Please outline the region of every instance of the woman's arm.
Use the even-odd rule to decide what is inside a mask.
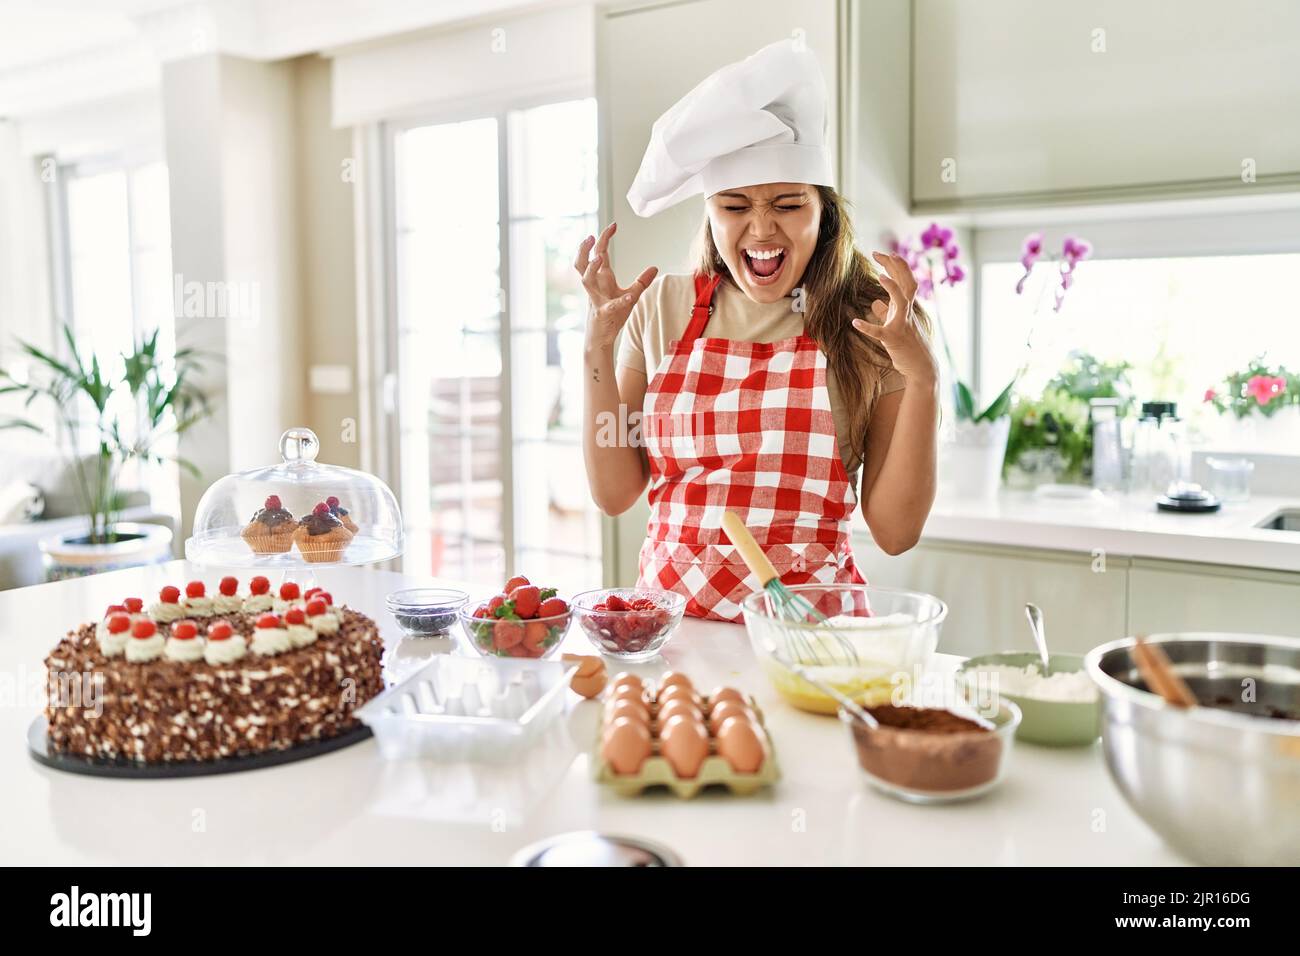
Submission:
[[[616,371],[614,345],[635,304],[658,271],[653,267],[646,269],[628,288],[619,287],[608,264],[608,244],[617,226],[612,222],[597,239],[590,236],[581,244],[574,265],[581,276],[591,304],[584,346],[584,398],[583,453],[592,500],[608,515],[617,515],[629,509],[645,489],[649,472],[646,455],[639,442],[634,446],[628,434],[639,421],[647,387],[646,374],[623,366]]]
[[[586,349],[584,360],[585,371],[583,449],[588,481],[593,500],[604,513],[613,516],[625,512],[637,501],[647,485],[649,470],[644,448],[630,445],[627,432],[639,419],[647,386],[647,375],[626,366],[618,367],[616,374],[613,345]]]
[[[880,320],[879,326],[856,318],[853,323],[858,330],[879,342],[887,351],[896,370],[905,378],[906,388],[878,398],[868,428],[860,497],[862,512],[877,545],[890,554],[900,554],[917,544],[935,497],[938,414],[938,368],[925,333],[917,323],[911,307],[917,286],[910,269],[902,258],[877,252],[872,257],[885,269],[878,279],[889,295],[889,302],[874,301],[871,312]]]
[[[877,545],[888,554],[897,555],[913,547],[918,541],[934,500],[936,487],[936,445],[938,406],[937,383],[909,380],[905,388],[882,396],[876,403],[868,428],[860,497],[862,513]]]

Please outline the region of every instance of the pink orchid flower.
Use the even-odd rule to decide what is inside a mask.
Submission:
[[[1218,397],[1215,388],[1209,388],[1204,391],[1203,402],[1209,403],[1215,401]]]

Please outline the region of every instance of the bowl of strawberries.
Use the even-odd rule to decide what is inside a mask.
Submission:
[[[652,588],[614,588],[583,592],[573,598],[573,611],[588,640],[605,656],[625,662],[636,662],[648,660],[656,656],[669,639],[682,619],[687,599],[678,593]]]
[[[481,603],[464,605],[458,612],[463,631],[470,645],[483,656],[513,657],[539,659],[551,656],[558,648],[570,624],[571,608],[565,600],[558,597],[555,588],[535,586],[525,576],[517,576],[507,581],[501,592]]]

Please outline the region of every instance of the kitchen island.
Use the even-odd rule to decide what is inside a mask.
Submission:
[[[587,829],[645,837],[668,845],[690,865],[1168,865],[1182,862],[1129,809],[1105,770],[1099,746],[1060,751],[1017,744],[1007,777],[995,792],[971,803],[928,807],[904,804],[867,788],[839,720],[802,713],[782,702],[760,671],[742,627],[687,619],[659,661],[629,669],[651,678],[667,667],[684,672],[703,688],[727,683],[753,695],[763,710],[783,776],[776,786],[749,798],[710,792],[687,802],[665,794],[623,799],[591,782],[591,758],[599,707],[573,695],[562,723],[518,765],[498,767],[384,760],[373,740],[300,762],[249,772],[174,780],[113,780],[63,773],[39,765],[26,753],[26,729],[41,709],[42,660],[63,633],[127,594],[151,596],[164,585],[200,578],[212,584],[225,572],[178,562],[0,593],[0,778],[6,782],[0,826],[0,859],[11,864],[127,865],[320,864],[505,864],[520,847],[560,832]],[[399,677],[449,646],[448,640],[402,640],[383,599],[393,589],[431,582],[391,572],[331,567],[317,571],[316,582],[376,620],[387,645],[389,674]],[[564,650],[591,653],[576,625],[566,638]],[[953,668],[957,659],[941,654],[936,666]]]

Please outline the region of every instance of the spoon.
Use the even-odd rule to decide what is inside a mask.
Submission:
[[[1148,688],[1174,707],[1185,708],[1197,706],[1197,699],[1181,676],[1175,672],[1168,656],[1160,645],[1146,641],[1142,635],[1134,637],[1132,655],[1140,673]]]
[[[786,659],[777,649],[774,643],[768,641],[767,648],[770,655],[780,664],[795,674],[835,700],[856,718],[873,730],[879,728],[879,723],[873,716],[849,697],[830,685],[812,676],[805,668]]]
[[[1049,656],[1046,643],[1043,616],[1039,607],[1032,603],[1025,604],[1025,610],[1042,664],[1042,676],[1047,677],[1050,673],[1050,667]]]

